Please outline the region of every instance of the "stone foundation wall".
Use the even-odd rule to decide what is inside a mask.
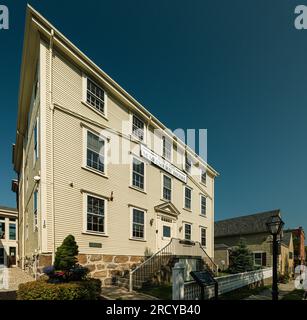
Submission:
[[[88,268],[90,271],[90,277],[101,279],[103,287],[104,286],[112,285],[115,281],[116,278],[124,276],[126,274],[128,274],[130,269],[135,267],[144,261],[144,257],[140,256],[116,255],[88,254],[79,254],[77,258],[78,258],[78,263],[83,266]],[[37,272],[37,276],[40,277],[43,273],[43,268],[52,264],[52,254],[47,254],[45,255],[38,255],[36,261],[34,257],[25,257],[25,271],[32,276],[35,277],[35,269]],[[35,265],[35,260],[36,262],[37,266]]]
[[[114,255],[88,254],[79,254],[78,261],[82,266],[86,267],[90,270],[90,274],[93,278],[97,278],[101,280],[104,286],[112,285],[114,283],[116,278],[121,277],[128,273],[130,269],[137,266],[144,261],[144,257],[140,256]]]

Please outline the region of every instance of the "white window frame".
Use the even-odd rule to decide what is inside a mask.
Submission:
[[[186,151],[184,158],[184,170],[186,173],[191,174],[192,170],[192,164],[193,166],[192,162],[191,158],[190,158],[187,153]],[[190,168],[188,171],[186,165],[187,161],[190,162]]]
[[[173,141],[165,135],[163,135],[162,138],[162,143],[161,145],[162,149],[161,154],[164,159],[170,162],[174,161],[173,160]],[[167,142],[170,144],[170,157],[167,157],[165,153],[164,155],[164,151],[166,148],[164,147],[164,143]]]
[[[147,241],[146,238],[147,234],[146,225],[146,216],[147,210],[134,206],[130,206],[130,240],[139,241]],[[133,237],[133,211],[136,210],[143,212],[144,216],[144,236],[143,238],[139,238]]]
[[[173,180],[171,176],[162,172],[161,175],[161,199],[165,201],[171,202],[173,198]],[[170,177],[171,183],[171,196],[170,200],[164,198],[164,176],[168,177],[169,179]]]
[[[108,138],[104,137],[94,130],[84,127],[83,128],[83,155],[82,168],[107,178],[108,170],[108,164],[107,166],[108,161],[107,157],[108,143]],[[104,141],[104,172],[99,171],[94,168],[88,166],[87,163],[87,138],[88,132],[92,133],[94,135],[98,136],[99,138],[100,139]]]
[[[184,222],[183,225],[183,239],[188,241],[192,241],[192,223],[186,222]],[[186,239],[186,230],[185,232],[186,225],[189,225],[191,227],[190,231],[191,229],[190,235],[190,239]]]
[[[204,186],[208,186],[207,185],[208,179],[207,181],[208,177],[207,170],[204,169],[200,169],[200,183],[204,185]],[[203,183],[202,176],[204,172],[206,176],[206,181],[204,182]]]
[[[107,236],[108,234],[108,213],[107,209],[108,207],[107,203],[108,201],[107,197],[100,196],[89,192],[84,192],[83,195],[83,233],[86,234],[100,236]],[[104,201],[104,232],[95,231],[87,230],[87,209],[88,211],[87,205],[88,201],[88,196],[99,199]]]
[[[267,252],[263,251],[254,251],[252,252],[253,256],[253,265],[258,267],[262,267],[263,255],[263,254]],[[260,265],[255,263],[255,254],[261,254],[261,261]]]
[[[146,121],[142,119],[143,118],[135,113],[130,113],[130,124],[131,136],[135,139],[143,143],[146,143],[147,139],[147,123]],[[134,117],[138,119],[138,120],[144,124],[143,135],[143,139],[141,139],[136,135],[134,134],[133,129],[133,119]]]
[[[207,233],[207,228],[203,226],[200,226],[200,243],[202,247],[207,248],[207,240],[208,240]],[[205,243],[206,243],[204,246],[202,243],[202,230],[205,230],[206,235],[205,236]]]
[[[82,77],[82,103],[88,107],[99,115],[107,120],[108,120],[108,95],[105,89],[90,77],[86,76],[88,75],[83,74]],[[104,111],[103,113],[87,102],[87,83],[88,79],[101,89],[104,93]]]
[[[185,210],[192,211],[192,200],[193,196],[192,198],[193,189],[190,187],[186,185],[184,185],[183,190],[183,207]],[[190,204],[190,208],[186,207],[186,189],[189,189],[191,192]]]
[[[143,159],[139,157],[134,154],[131,154],[130,167],[130,186],[131,188],[136,190],[139,191],[146,193],[146,173],[147,175],[146,168],[146,163]],[[143,163],[144,165],[144,189],[142,189],[138,187],[133,185],[133,160],[134,158]]]
[[[200,194],[200,215],[204,217],[207,217],[207,198],[204,194]],[[202,212],[202,198],[205,198],[206,202],[206,211],[204,215]]]
[[[8,221],[9,228],[8,231],[8,240],[11,241],[17,241],[17,235],[18,231],[17,228],[17,224],[16,222]],[[10,239],[10,225],[15,225],[15,239]]]

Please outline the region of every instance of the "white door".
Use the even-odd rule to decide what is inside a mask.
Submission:
[[[158,248],[156,249],[160,250],[166,246],[171,240],[172,237],[173,239],[176,235],[175,236],[176,228],[175,230],[176,223],[170,218],[164,217],[160,217],[159,225],[158,230],[157,237],[158,235],[158,242],[157,244]]]

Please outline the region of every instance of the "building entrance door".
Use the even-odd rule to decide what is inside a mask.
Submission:
[[[176,237],[176,222],[173,221],[173,219],[165,216],[161,216],[159,220],[158,235],[157,233],[158,238],[157,249],[160,250],[166,246],[171,240],[172,238]]]
[[[16,264],[16,247],[10,247],[9,250],[9,266],[15,266]]]

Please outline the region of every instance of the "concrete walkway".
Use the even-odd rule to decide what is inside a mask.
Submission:
[[[0,289],[0,300],[15,300],[16,298],[16,292],[18,288],[19,284],[29,282],[35,280],[31,276],[26,273],[21,269],[16,267],[17,268],[9,268],[8,267],[6,276],[7,276],[6,284],[7,284],[5,288],[4,289]]]
[[[102,290],[102,297],[107,300],[159,300],[158,298],[154,297],[141,293],[133,291],[134,292],[130,292],[125,288],[113,286],[108,286],[110,287],[103,287]]]
[[[294,281],[290,281],[289,283],[285,284],[278,284],[279,292],[279,300],[280,300],[286,295],[294,290],[295,290],[295,288]],[[271,289],[265,289],[265,290],[261,292],[262,293],[255,295],[251,295],[250,297],[243,299],[246,300],[272,300],[272,294]]]

